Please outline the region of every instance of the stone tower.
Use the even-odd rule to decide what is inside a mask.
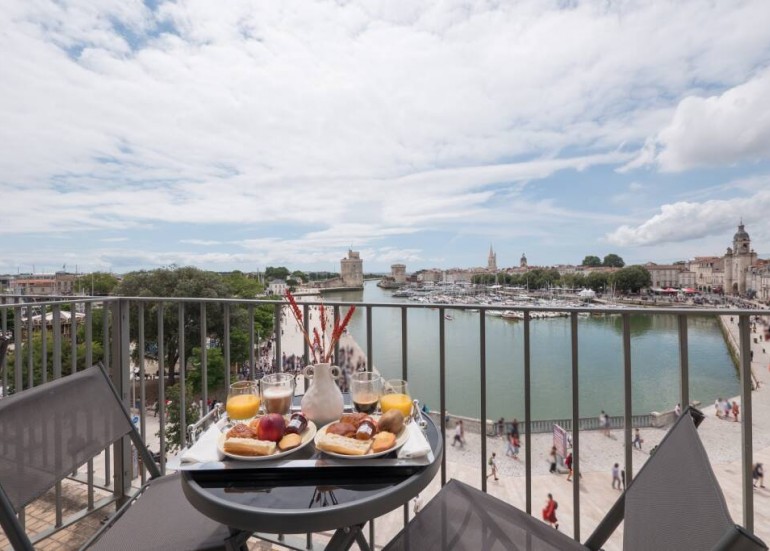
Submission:
[[[523,252],[520,261],[520,268],[527,268],[528,264],[527,263],[527,259],[525,254]]]
[[[734,235],[732,248],[728,247],[727,251],[724,257],[724,292],[727,294],[743,294],[747,291],[747,287],[746,283],[748,270],[757,260],[757,254],[751,250],[750,238],[742,222],[738,226],[738,230]]]
[[[490,245],[487,270],[491,272],[497,272],[497,268],[496,255],[493,250],[492,245]]]
[[[363,262],[360,257],[360,252],[349,250],[347,258],[341,259],[341,278],[344,287],[363,287]]]

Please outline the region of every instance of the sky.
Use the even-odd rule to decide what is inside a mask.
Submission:
[[[0,273],[109,270],[116,273],[174,265],[194,265],[204,269],[255,271],[271,266],[336,271],[349,248],[360,251],[366,272],[387,271],[392,263],[405,263],[408,269],[484,266],[491,245],[499,267],[516,266],[523,252],[531,265],[579,264],[586,255],[620,254],[627,263],[668,262],[724,253],[742,219],[760,257],[770,254],[770,1],[757,1],[397,0],[346,1],[152,0],[8,0],[0,14]]]

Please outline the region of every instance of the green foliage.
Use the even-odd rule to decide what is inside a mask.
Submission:
[[[644,288],[650,287],[652,283],[651,275],[645,267],[637,265],[633,265],[622,269],[614,273],[612,279],[615,286],[619,291],[626,292],[638,292]]]
[[[602,265],[606,267],[614,267],[621,268],[625,266],[625,263],[621,257],[616,254],[612,253],[605,256]]]
[[[218,348],[211,348],[207,350],[207,391],[210,392],[224,389],[225,375],[225,369],[224,358],[222,350]],[[187,378],[190,382],[195,395],[200,395],[202,391],[201,347],[197,347],[193,349],[187,374]]]
[[[173,267],[127,273],[115,291],[115,295],[134,297],[166,297],[225,298],[230,295],[230,290],[219,274],[202,270],[192,267]],[[175,366],[180,356],[179,341],[179,306],[175,304],[166,304],[163,312],[165,364],[169,371],[169,384],[173,384],[176,372],[170,367]],[[200,346],[200,305],[187,302],[184,306],[184,358],[189,358],[195,345]],[[221,305],[206,305],[206,329],[208,335],[223,335],[223,309]],[[158,334],[158,313],[159,303],[145,303],[145,334],[153,338]],[[138,334],[138,307],[133,303],[130,318],[132,335]]]
[[[31,346],[33,357],[32,361],[33,365],[32,373],[34,386],[38,386],[46,380],[54,380],[54,340],[49,331],[46,341],[46,364],[45,380],[43,374],[43,345],[42,333],[33,334]],[[30,344],[25,338],[19,354],[9,351],[7,355],[7,364],[9,393],[15,392],[15,369],[17,356],[21,364],[23,387],[28,389],[29,371],[28,357]],[[72,373],[72,348],[69,337],[63,336],[61,350],[61,375]],[[77,372],[91,366],[86,365],[86,344],[79,339],[76,349]],[[92,343],[92,362],[95,363],[103,360],[103,347],[101,342],[95,339]]]
[[[88,295],[99,296],[105,296],[110,295],[115,288],[119,283],[118,278],[111,273],[101,272],[92,272],[94,273],[84,275],[77,278],[74,285],[74,289],[76,293],[84,293]]]
[[[591,272],[585,279],[585,286],[595,291],[596,292],[600,292],[608,287],[610,279],[609,274],[602,272]]]
[[[249,276],[239,271],[235,271],[223,276],[224,283],[229,290],[230,296],[241,298],[252,299],[264,292],[264,285],[255,277]]]
[[[267,281],[274,279],[280,279],[285,280],[290,276],[290,271],[285,267],[276,267],[268,266],[265,271],[265,277]]]
[[[597,256],[591,255],[587,255],[584,259],[581,264],[582,266],[593,267],[598,267],[602,265],[601,259]]]
[[[182,437],[183,431],[187,429],[181,425],[181,398],[180,400],[181,386],[178,384],[166,388],[166,399],[170,401],[167,407],[166,428],[166,436],[167,450],[172,453],[181,448]],[[193,398],[193,392],[192,383],[186,379],[185,392],[186,403],[185,406],[185,419],[186,425],[195,423],[200,417],[199,407]],[[160,436],[159,432],[155,435]]]

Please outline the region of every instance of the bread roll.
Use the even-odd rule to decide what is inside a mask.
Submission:
[[[227,438],[224,443],[224,451],[231,454],[249,456],[265,456],[273,454],[276,448],[276,442],[259,440],[248,438]]]
[[[395,434],[386,431],[382,431],[375,435],[372,444],[372,452],[377,453],[385,451],[395,446],[396,440]]]
[[[316,446],[322,450],[340,454],[357,456],[366,454],[369,449],[371,441],[360,441],[355,439],[333,434],[326,433],[322,436]]]

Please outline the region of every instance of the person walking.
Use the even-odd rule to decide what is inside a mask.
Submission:
[[[507,441],[506,456],[511,457],[515,457],[514,446],[514,441],[513,432],[510,432],[507,437]]]
[[[738,418],[740,411],[738,403],[734,400],[732,403],[732,409],[731,409],[733,417],[735,422],[738,422]]]
[[[571,481],[572,480],[573,472],[573,459],[572,452],[569,452],[566,458],[565,459],[565,464],[569,470],[568,475],[566,479],[567,481]]]
[[[723,408],[723,401],[721,397],[719,397],[715,402],[715,413],[717,417],[721,419],[722,418]]]
[[[643,441],[640,435],[640,429],[636,427],[633,443],[634,448],[636,448],[640,450],[642,450],[642,445]]]
[[[611,471],[612,475],[612,488],[622,491],[622,482],[620,476],[620,471],[619,464],[615,463],[613,466]]]
[[[547,496],[548,498],[545,506],[542,511],[542,516],[543,520],[547,522],[557,530],[559,526],[557,517],[555,512],[558,507],[558,503],[554,500],[552,494],[548,493]]]
[[[459,443],[461,450],[464,446],[464,429],[462,420],[457,420],[455,427],[454,438],[452,443],[452,447]]]
[[[756,463],[753,468],[752,473],[753,485],[755,488],[758,480],[761,488],[765,488],[764,481],[763,463]]]
[[[493,476],[495,481],[498,481],[497,470],[496,454],[497,453],[493,452],[488,460],[488,464],[491,468],[491,472],[487,475],[487,479],[488,477]]]
[[[519,439],[520,435],[519,430],[519,425],[518,421],[515,417],[512,422],[512,424],[511,431],[516,438]]]
[[[497,422],[497,426],[496,435],[500,436],[502,439],[505,435],[505,422],[503,417],[501,417]]]
[[[549,459],[550,465],[549,472],[553,474],[556,473],[557,457],[557,451],[555,446],[552,446],[551,450],[549,454]]]
[[[674,413],[676,418],[678,419],[681,415],[682,411],[680,402],[679,404],[678,402],[674,409]]]
[[[512,433],[513,453],[513,458],[517,460],[519,459],[518,454],[519,456],[520,448],[520,443],[519,436],[516,434]]]

